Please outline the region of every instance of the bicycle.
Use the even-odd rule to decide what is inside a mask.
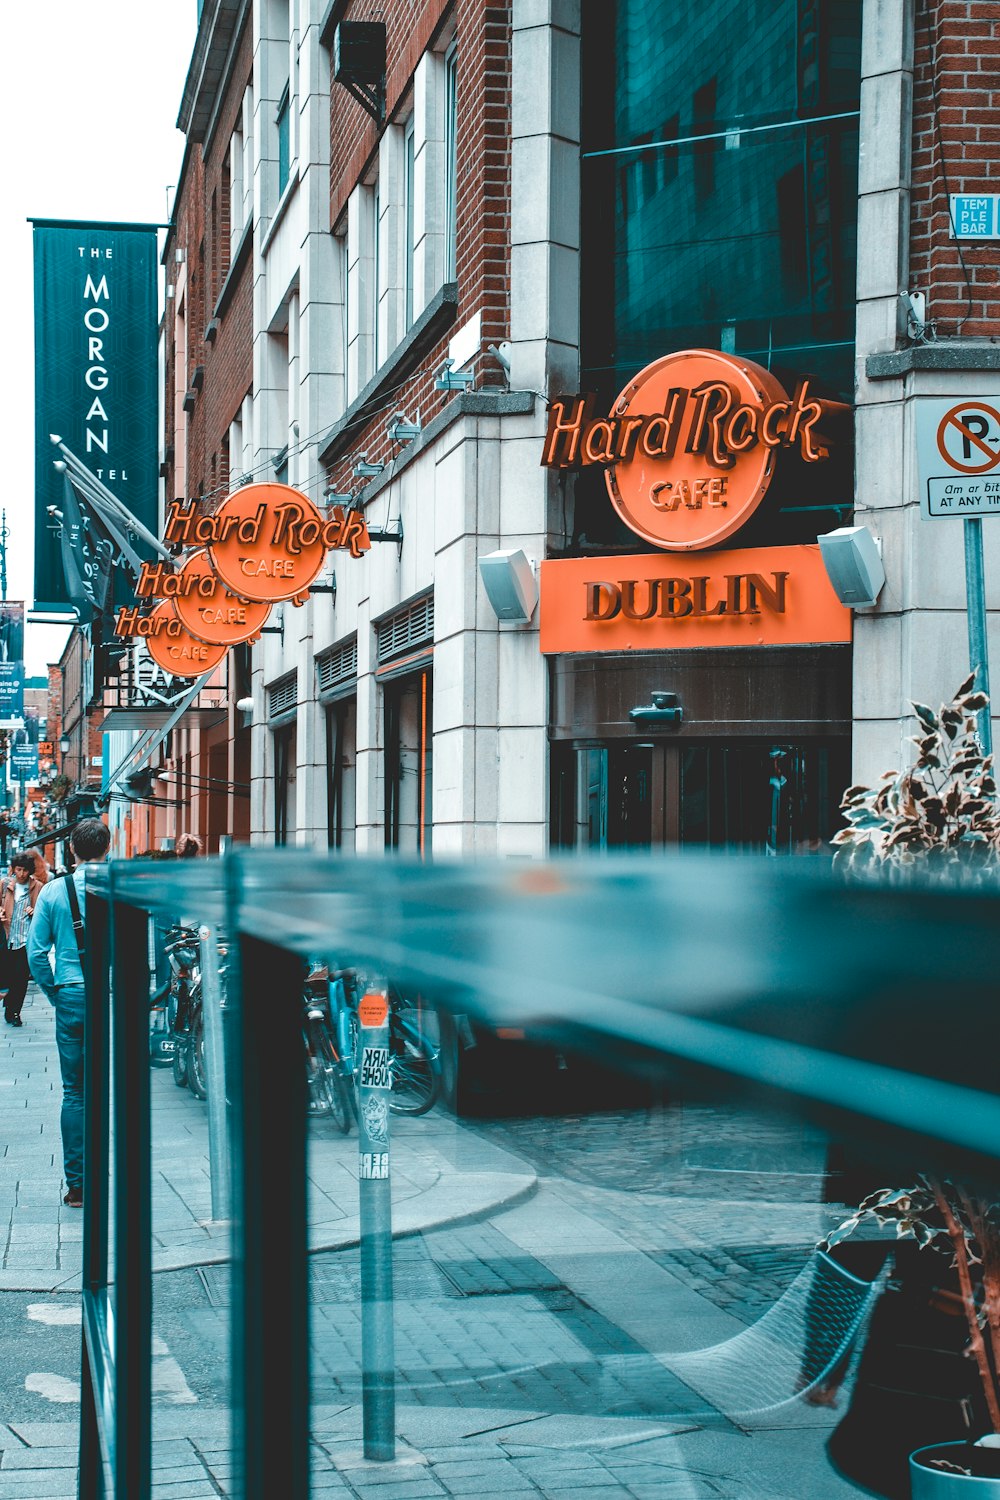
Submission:
[[[390,984],[389,989],[389,1039],[390,1111],[398,1115],[419,1116],[429,1111],[437,1101],[441,1091],[442,1076],[440,1043],[435,1045],[422,1024],[426,1009],[419,1001],[415,1003]],[[357,971],[346,969],[328,975],[329,1007],[335,1018],[336,1045],[340,1063],[340,1077],[350,1083],[349,1097],[356,1118],[363,1048],[358,1011],[360,997]]]
[[[352,1112],[356,1120],[356,1100],[353,1087],[345,1079],[341,1057],[338,1052],[329,1015],[328,984],[327,969],[321,967],[312,969],[306,979],[303,991],[303,1031],[310,1113],[329,1115],[343,1134],[350,1132]]]

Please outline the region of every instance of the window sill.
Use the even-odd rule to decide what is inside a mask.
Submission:
[[[280,196],[270,225],[261,243],[261,256],[266,255],[270,244],[276,233],[292,199],[295,194],[298,185],[297,162],[290,169],[289,178]]]
[[[438,342],[443,332],[455,322],[458,306],[458,282],[448,282],[443,285],[376,373],[321,441],[319,447],[320,461],[326,464],[333,463],[354,446],[358,432],[382,405],[382,399],[389,387],[397,385],[417,368],[425,354]]]

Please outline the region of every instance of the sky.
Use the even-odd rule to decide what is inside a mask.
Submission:
[[[33,600],[34,478],[32,236],[27,217],[166,223],[181,163],[185,139],[175,126],[197,29],[197,0],[48,0],[44,6],[8,2],[0,6],[0,54],[4,59],[5,150],[0,183],[0,267],[4,296],[5,357],[0,362],[0,388],[8,445],[0,505],[7,511],[7,598]],[[66,628],[28,624],[26,646],[27,675],[43,675],[48,662],[58,660],[67,635]]]

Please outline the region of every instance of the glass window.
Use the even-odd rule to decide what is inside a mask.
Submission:
[[[274,764],[274,841],[277,847],[289,843],[295,827],[296,727],[293,723],[274,729],[273,734]]]
[[[372,216],[371,237],[372,253],[372,284],[370,302],[371,323],[372,375],[379,369],[383,353],[379,333],[380,285],[382,269],[381,262],[381,199],[378,181],[371,192]]]
[[[432,818],[432,671],[428,668],[384,685],[385,847],[425,856],[430,854]]]
[[[277,108],[276,119],[278,158],[278,193],[280,198],[288,182],[290,166],[290,100],[289,85],[286,83]]]
[[[457,213],[457,47],[453,44],[445,55],[444,100],[444,168],[445,176],[444,189],[445,281],[454,280],[456,275]]]
[[[805,6],[794,0],[622,0],[584,9],[583,355],[585,387],[613,397],[637,369],[666,352],[687,347],[728,347],[772,369],[790,388],[802,372],[826,384],[830,395],[852,400],[855,286],[861,5],[852,0]]]
[[[356,699],[350,696],[329,705],[326,712],[327,826],[328,848],[354,849],[356,836]]]

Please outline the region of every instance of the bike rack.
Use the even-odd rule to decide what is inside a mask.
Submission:
[[[429,866],[386,858],[345,860],[297,851],[233,851],[220,860],[185,861],[184,869],[122,861],[88,871],[86,906],[88,987],[80,1500],[149,1500],[151,1489],[151,1368],[152,1314],[148,917],[192,910],[227,933],[235,1031],[230,1075],[234,1286],[231,1363],[236,1428],[233,1500],[307,1500],[309,1493],[309,1372],[306,1160],[307,1102],[298,1015],[280,1025],[273,997],[298,994],[302,956],[337,945],[351,966],[383,974],[498,1026],[528,1025],[543,994],[548,1033],[571,1041],[588,1032],[623,1055],[669,1055],[673,1064],[748,1082],[839,1124],[873,1129],[934,1167],[996,1178],[1000,1161],[1000,1101],[996,1096],[995,1059],[1000,1046],[1000,985],[995,953],[1000,897],[997,887],[968,893],[917,877],[905,886],[857,888],[842,881],[823,861],[705,856]],[[941,1026],[941,1004],[961,989],[962,1025]],[[114,1177],[115,1303],[109,1295],[109,1218]]]

